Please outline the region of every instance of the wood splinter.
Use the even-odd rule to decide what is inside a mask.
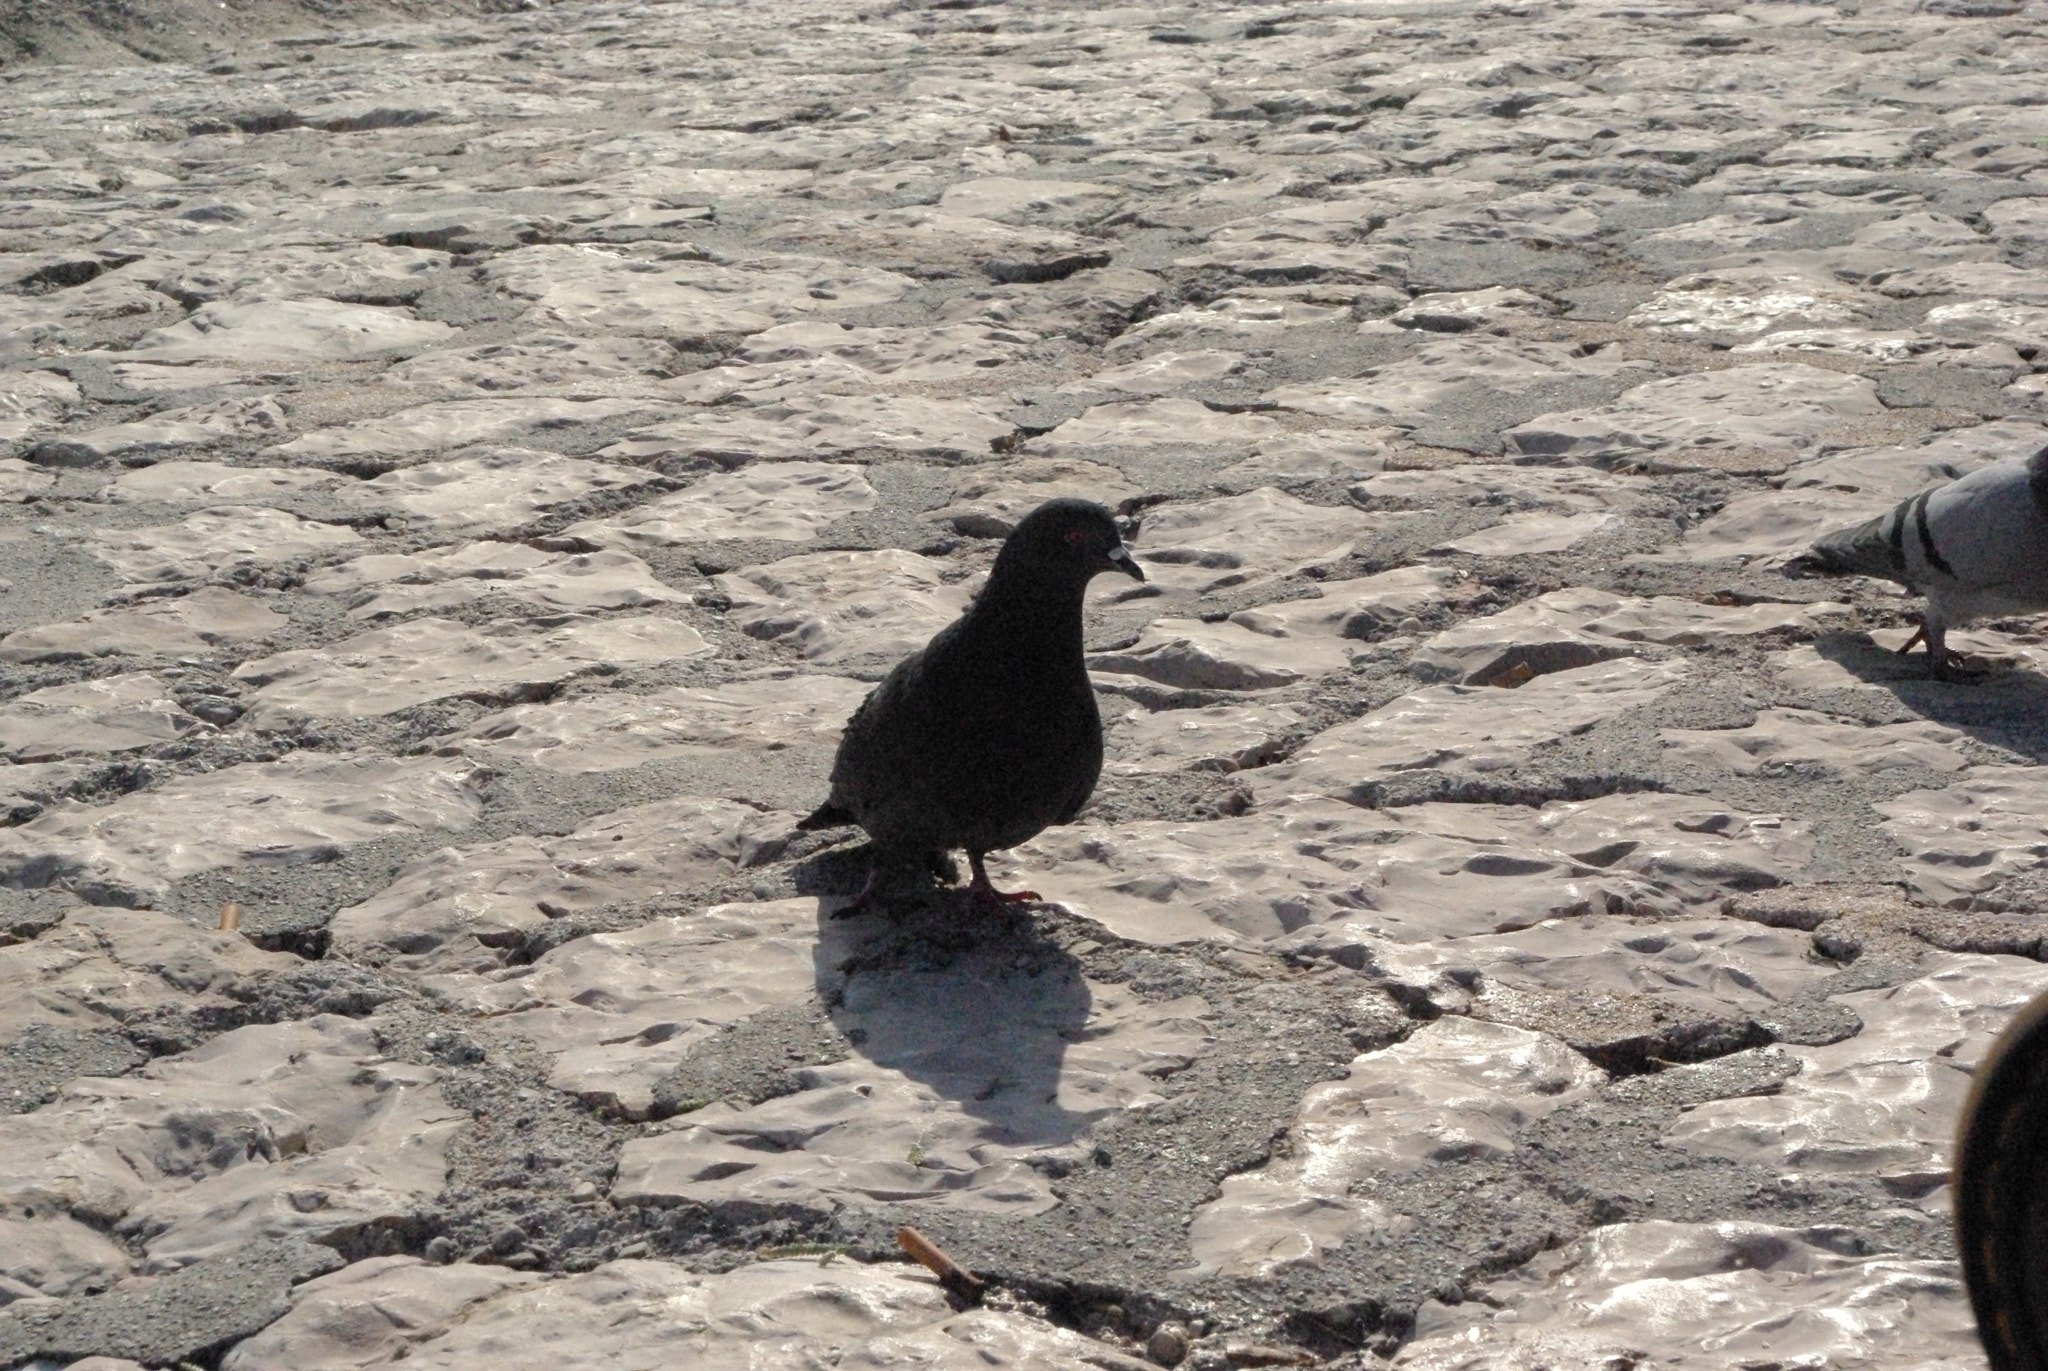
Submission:
[[[222,903],[217,927],[218,931],[235,931],[239,929],[242,911],[238,903]]]
[[[952,1295],[966,1305],[979,1305],[982,1300],[985,1283],[960,1265],[917,1229],[906,1225],[898,1229],[896,1236],[899,1246],[909,1255],[932,1272]]]

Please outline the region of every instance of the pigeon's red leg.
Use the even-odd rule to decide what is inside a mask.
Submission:
[[[855,917],[873,911],[879,902],[876,898],[881,876],[880,864],[871,865],[864,887],[851,901],[832,912],[831,918],[836,919]]]
[[[1034,891],[1001,892],[995,889],[986,873],[982,854],[969,851],[968,857],[973,878],[966,892],[971,902],[980,908],[993,909],[1009,904],[1031,902],[1042,898]]]
[[[1928,633],[1924,619],[1915,632],[1897,651],[1898,655],[1904,656],[1909,654],[1912,648],[1924,641],[1928,641]],[[1930,642],[1930,651],[1934,650]]]

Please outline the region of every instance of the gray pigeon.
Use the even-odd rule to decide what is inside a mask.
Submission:
[[[2048,446],[2028,458],[1986,466],[1949,483],[1915,495],[1884,515],[1821,539],[1793,566],[1833,574],[1859,574],[1892,580],[1927,598],[1921,628],[1899,651],[1903,654],[1924,638],[1935,675],[1947,679],[1954,674],[1945,640],[1946,630],[1986,617],[2031,614],[2048,610]]]
[[[1035,892],[1000,893],[991,885],[983,864],[986,852],[1012,847],[1078,814],[1094,789],[1104,755],[1100,717],[1083,659],[1082,609],[1086,587],[1097,573],[1114,570],[1144,581],[1108,510],[1090,501],[1058,498],[1037,508],[1018,524],[1001,549],[983,590],[964,614],[896,666],[849,719],[837,754],[828,801],[798,825],[807,830],[856,823],[872,838],[877,861],[861,894],[842,913],[865,907],[875,892],[884,856],[921,859],[937,868],[952,849],[965,849],[972,872],[969,896],[981,908],[1038,898]]]

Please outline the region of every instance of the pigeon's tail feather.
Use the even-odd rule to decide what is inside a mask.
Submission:
[[[852,824],[856,822],[854,815],[842,806],[829,801],[795,825],[799,830],[815,831]]]
[[[1869,576],[1905,582],[1908,574],[1903,538],[1905,505],[1860,525],[1830,534],[1815,542],[1808,552],[1794,562],[1798,569],[1825,574]]]

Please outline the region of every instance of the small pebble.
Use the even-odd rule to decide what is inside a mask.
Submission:
[[[433,1238],[426,1244],[423,1254],[425,1260],[431,1264],[444,1265],[452,1263],[456,1256],[456,1248],[454,1242],[447,1236],[441,1235]]]
[[[1176,1367],[1186,1358],[1189,1347],[1188,1331],[1177,1323],[1164,1323],[1153,1332],[1146,1345],[1147,1356],[1156,1364],[1163,1367]]]
[[[502,1256],[512,1253],[526,1246],[529,1237],[519,1225],[509,1225],[493,1234],[490,1243],[491,1250]]]
[[[239,704],[224,697],[212,695],[194,697],[183,705],[187,712],[208,723],[224,727],[236,721],[245,712]]]

